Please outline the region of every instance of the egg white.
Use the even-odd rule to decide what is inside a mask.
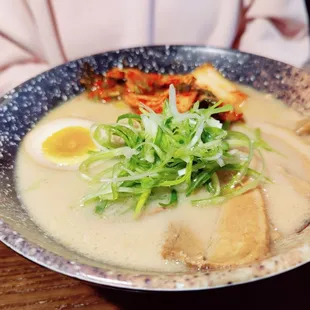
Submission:
[[[43,151],[43,144],[48,137],[61,130],[65,128],[78,126],[87,129],[91,132],[91,129],[94,123],[88,120],[72,118],[63,118],[61,119],[57,119],[42,125],[37,126],[26,135],[24,143],[25,150],[30,157],[37,162],[42,165],[49,168],[53,168],[65,170],[77,170],[82,161],[86,159],[88,155],[76,156],[72,158],[64,159],[60,162],[59,161],[55,162],[50,158],[45,155]]]

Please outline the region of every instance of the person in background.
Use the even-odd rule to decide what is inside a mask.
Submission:
[[[271,58],[299,67],[307,61],[309,54],[308,17],[304,0],[198,0],[86,0],[0,0],[0,95],[26,80],[50,68],[65,62],[91,54],[117,49],[145,45],[178,44],[200,44],[226,48],[233,48]]]

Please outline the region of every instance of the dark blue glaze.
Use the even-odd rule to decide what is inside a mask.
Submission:
[[[125,271],[119,268],[96,263],[69,250],[58,244],[47,236],[31,221],[19,202],[15,189],[14,174],[14,163],[19,144],[24,135],[49,111],[69,99],[84,91],[79,82],[84,62],[88,62],[99,74],[113,67],[136,67],[147,72],[174,73],[183,73],[188,72],[202,63],[211,62],[229,79],[275,95],[302,113],[309,113],[310,79],[308,74],[291,66],[272,60],[231,50],[225,50],[200,46],[156,46],[154,47],[141,47],[104,53],[81,59],[59,66],[36,77],[15,88],[0,99],[0,218],[0,239],[20,253],[38,263],[60,272],[86,280],[102,284],[126,287],[136,287],[144,289],[153,288],[162,289],[177,288],[175,282],[163,279],[159,282],[154,281],[154,276],[144,275],[130,271]],[[193,289],[200,286],[194,282]],[[130,284],[134,276],[137,281]]]

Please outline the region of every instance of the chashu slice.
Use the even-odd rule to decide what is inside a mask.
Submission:
[[[187,265],[202,268],[222,268],[239,265],[246,264],[261,258],[268,252],[269,246],[269,226],[265,210],[263,198],[259,190],[255,189],[240,196],[232,199],[223,205],[218,223],[210,244],[204,244],[192,230],[188,227],[178,223],[172,223],[168,228],[166,239],[162,249],[162,255],[164,259],[181,262]]]
[[[229,80],[224,77],[217,69],[210,64],[205,64],[200,66],[193,70],[192,74],[196,80],[195,83],[196,87],[201,90],[205,90],[209,91],[215,95],[219,99],[223,100],[222,105],[229,104],[233,106],[233,111],[221,113],[220,116],[222,120],[232,121],[233,122],[242,119],[242,111],[241,107],[247,98],[247,95],[237,88],[235,84]]]
[[[204,268],[206,265],[206,259],[205,255],[207,248],[199,238],[193,232],[189,227],[183,224],[175,223],[171,223],[168,228],[167,235],[166,239],[162,249],[162,257],[167,260],[180,262],[186,265],[200,268]]]
[[[227,79],[211,64],[207,63],[198,67],[192,71],[192,74],[196,80],[195,83],[198,88],[208,90],[212,92],[217,98],[219,98],[228,104],[232,104],[236,108],[240,108],[245,99],[247,99],[247,95],[239,90],[234,83]]]
[[[269,226],[263,199],[262,195],[259,189],[255,189],[232,199],[225,204],[222,209],[217,228],[207,253],[207,266],[211,268],[218,268],[246,264],[261,258],[266,255],[269,249]]]

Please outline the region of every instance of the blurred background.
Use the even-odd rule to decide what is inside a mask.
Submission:
[[[120,0],[116,1],[104,0],[0,0],[0,95],[24,81],[56,65],[91,54],[123,48],[145,45],[178,44],[198,44],[235,49],[275,59],[299,67],[308,64],[310,50],[309,35],[309,0],[194,0]]]

